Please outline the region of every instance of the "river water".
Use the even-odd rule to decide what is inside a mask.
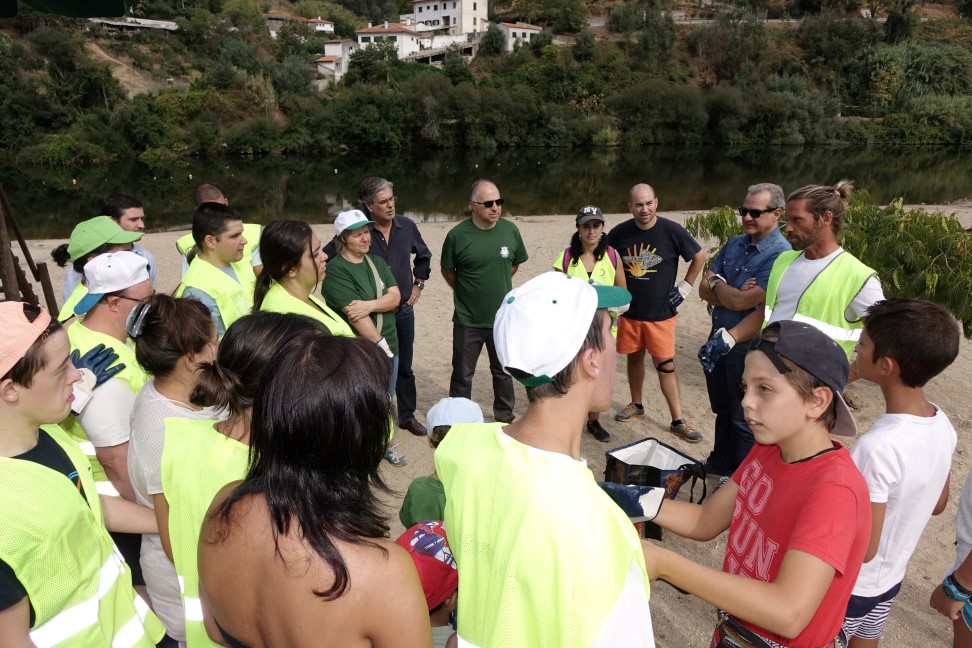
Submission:
[[[627,191],[634,183],[649,182],[655,187],[662,210],[707,209],[714,206],[739,204],[748,185],[766,181],[780,183],[787,192],[809,183],[833,183],[847,177],[881,204],[901,196],[909,203],[945,203],[972,197],[972,149],[927,147],[890,149],[879,148],[771,147],[714,148],[661,146],[645,148],[469,150],[401,150],[346,153],[316,158],[285,157],[190,159],[150,166],[133,161],[74,170],[0,167],[0,181],[27,238],[66,238],[77,221],[97,214],[102,197],[114,192],[132,194],[145,204],[149,230],[185,227],[191,222],[193,188],[204,181],[220,186],[248,221],[265,222],[283,218],[329,223],[338,212],[354,205],[358,183],[367,175],[380,175],[394,182],[399,211],[420,221],[460,219],[467,212],[469,187],[477,177],[494,179],[506,200],[505,212],[510,215],[571,214],[584,204],[596,204],[608,213],[626,212]]]

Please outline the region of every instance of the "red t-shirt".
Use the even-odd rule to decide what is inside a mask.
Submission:
[[[767,582],[774,581],[787,550],[799,550],[821,559],[836,570],[834,578],[816,613],[802,633],[794,639],[787,639],[752,624],[743,623],[757,633],[783,645],[795,648],[820,648],[835,638],[841,628],[848,601],[856,581],[869,540],[871,524],[869,493],[865,481],[845,448],[835,442],[837,449],[805,462],[790,464],[781,461],[779,447],[756,444],[732,477],[739,486],[722,570]]]

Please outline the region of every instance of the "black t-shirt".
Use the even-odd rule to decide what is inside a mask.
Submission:
[[[63,450],[44,430],[40,430],[37,445],[26,452],[13,458],[33,462],[59,472],[72,481],[84,498],[84,494],[77,469]],[[27,594],[26,590],[16,576],[12,568],[0,559],[0,610],[6,610],[21,601]],[[34,612],[31,608],[30,619],[31,626],[34,621]]]
[[[663,321],[675,316],[676,312],[668,303],[668,296],[676,281],[679,256],[688,263],[702,247],[681,225],[661,217],[656,217],[656,223],[648,230],[639,230],[633,218],[616,226],[608,233],[608,243],[621,254],[628,290],[632,295],[631,308],[622,316],[641,321]]]

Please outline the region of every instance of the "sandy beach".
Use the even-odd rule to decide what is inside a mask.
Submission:
[[[931,520],[913,558],[881,643],[885,648],[951,645],[951,623],[928,606],[929,596],[954,558],[955,517],[960,490],[972,463],[972,411],[968,404],[972,373],[972,343],[963,339],[959,360],[926,387],[928,398],[947,413],[960,436],[952,467],[950,500],[945,513]],[[695,355],[710,329],[710,320],[696,290],[681,306],[677,330],[677,364],[683,409],[706,437],[700,444],[689,444],[667,432],[669,415],[652,370],[646,373],[645,394],[646,418],[628,423],[615,423],[612,413],[630,401],[624,363],[618,362],[613,410],[600,417],[613,439],[604,445],[585,434],[581,449],[596,477],[603,478],[604,451],[646,437],[655,437],[702,461],[711,449],[713,416],[709,408],[703,373]],[[452,293],[436,269],[445,234],[455,223],[425,223],[419,227],[434,255],[432,277],[416,306],[417,324],[414,367],[418,388],[418,416],[424,422],[425,411],[441,397],[447,396],[451,365]],[[651,605],[658,646],[707,646],[716,617],[713,607],[691,596],[682,595],[663,582],[652,586]],[[550,269],[555,255],[566,245],[574,229],[572,216],[511,217],[523,235],[530,257],[514,278],[514,286]],[[392,538],[402,531],[397,514],[401,498],[412,478],[433,472],[432,452],[425,439],[398,430],[395,440],[409,459],[407,467],[395,468],[383,462],[383,475],[399,495],[387,502]],[[153,253],[158,264],[159,291],[172,292],[180,280],[180,260],[173,243],[185,232],[147,233],[141,243]],[[666,532],[663,545],[718,569],[724,556],[726,533],[708,544],[684,540]],[[883,401],[878,387],[861,381],[852,388],[860,408],[855,412],[859,430],[864,431],[883,411]],[[35,261],[48,261],[56,294],[60,299],[63,273],[50,259],[50,251],[63,240],[36,240],[28,244]],[[492,398],[485,352],[474,380],[474,398],[489,416]],[[928,211],[954,212],[966,228],[972,226],[972,201],[954,205],[920,206]],[[527,399],[523,388],[517,385],[517,415],[524,413]],[[314,225],[315,230],[324,242],[334,234],[331,225]],[[685,218],[698,212],[661,212],[662,216],[684,223]],[[631,217],[627,214],[607,214],[608,228]],[[707,251],[714,242],[701,242]]]

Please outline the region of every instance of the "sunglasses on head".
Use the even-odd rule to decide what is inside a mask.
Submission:
[[[495,205],[498,206],[502,206],[506,200],[502,198],[499,198],[495,200],[479,201],[471,201],[475,204],[479,204],[487,208],[491,208]]]
[[[762,214],[775,211],[777,209],[772,207],[761,209],[750,209],[745,207],[739,206],[737,210],[741,217],[746,217],[747,215],[754,219],[758,219]]]

